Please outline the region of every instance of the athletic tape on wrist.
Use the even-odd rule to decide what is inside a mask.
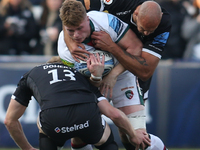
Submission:
[[[92,74],[91,73],[91,78],[95,80],[102,80],[102,76],[100,77],[95,76]]]
[[[98,80],[100,79],[96,80],[91,77],[90,76],[90,80],[93,82],[97,83],[101,81],[102,81],[102,79]]]

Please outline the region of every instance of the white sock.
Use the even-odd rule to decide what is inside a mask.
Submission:
[[[71,146],[71,150],[93,150],[92,145],[88,144],[87,145],[81,148],[72,148]]]
[[[166,149],[165,149],[165,145],[164,144],[160,138],[154,135],[150,134],[149,134],[151,138],[150,137],[151,141],[151,146],[150,146],[145,150],[168,150]]]

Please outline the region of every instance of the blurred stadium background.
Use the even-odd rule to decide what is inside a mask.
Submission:
[[[170,150],[176,150],[181,149],[190,150],[189,148],[197,150],[200,146],[199,138],[200,132],[199,126],[200,126],[200,86],[200,63],[196,62],[177,61],[163,60],[159,64],[154,74],[150,90],[150,97],[146,104],[147,124],[147,128],[148,132],[159,136]],[[0,56],[0,128],[0,150],[10,150],[6,148],[16,148],[15,144],[9,135],[3,123],[11,95],[15,89],[20,78],[23,74],[36,65],[46,62],[51,57],[43,56]],[[38,147],[38,132],[36,122],[39,110],[37,103],[33,100],[30,104],[24,115],[20,120],[26,135],[28,139],[33,146]],[[112,129],[116,140],[120,147],[122,147],[118,134],[118,131],[115,125],[110,120],[106,118]],[[70,142],[66,142],[65,148],[70,146]],[[16,149],[9,149],[12,150],[18,150]]]

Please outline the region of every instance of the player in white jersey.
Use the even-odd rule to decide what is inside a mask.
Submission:
[[[91,41],[90,37],[93,31],[104,31],[110,34],[113,41],[117,43],[120,47],[127,51],[135,49],[134,54],[139,57],[141,53],[142,43],[138,40],[136,45],[132,45],[132,39],[136,39],[135,36],[126,23],[122,22],[121,20],[114,16],[106,13],[93,11],[88,13],[89,14],[84,13],[80,13],[81,6],[84,9],[83,5],[76,1],[70,0],[64,2],[61,8],[60,15],[62,21],[65,29],[71,39],[77,43],[85,43],[85,47],[90,50],[95,42]],[[113,87],[113,94],[110,96],[114,95],[112,98],[114,106],[118,108],[125,106],[137,106],[138,105],[144,107],[141,102],[140,96],[138,90],[136,81],[136,77],[131,73],[129,71],[125,71],[124,67],[116,62],[116,66],[114,68],[109,74],[110,77],[113,74],[117,74],[116,79],[118,86]],[[61,32],[59,37],[58,46],[58,51],[59,55],[65,64],[73,67],[75,61],[71,55],[69,50],[64,41],[63,32]],[[145,117],[139,113],[143,118],[136,122],[140,123],[133,126],[137,129],[142,123],[142,128],[146,128],[145,125]],[[70,9],[70,6],[74,4],[76,6],[72,9]],[[71,16],[72,11],[76,12],[75,14]],[[68,1],[70,4],[66,6]]]
[[[125,71],[118,76],[116,84],[113,88],[112,101],[114,106],[118,108],[121,107],[125,106],[130,105],[140,104],[140,99],[136,83],[136,78],[133,74],[128,71]],[[116,42],[120,41],[129,29],[129,26],[114,16],[107,13],[94,11],[92,11],[87,13],[87,17],[88,16],[90,21],[91,33],[94,31],[104,31],[110,34],[111,37],[114,42]],[[65,64],[71,67],[75,67],[77,62],[74,60],[68,48],[65,43],[64,39],[64,35],[63,31],[62,31],[59,36],[58,43],[58,54]],[[86,40],[83,41],[83,44],[88,51],[95,50],[93,46],[92,41],[86,39]],[[114,63],[115,61],[115,66],[117,66],[118,62],[115,58]],[[111,71],[111,73],[116,71],[115,70],[117,67]],[[105,21],[100,21],[103,20]]]

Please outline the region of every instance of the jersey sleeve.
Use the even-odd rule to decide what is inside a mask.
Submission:
[[[149,53],[159,58],[160,60],[162,55],[162,54],[164,50],[164,48],[166,44],[169,37],[169,32],[165,32],[163,33],[162,33],[158,35],[144,43],[142,51]]]
[[[97,98],[97,102],[100,102],[102,100],[107,100],[107,98],[102,95],[98,88],[93,85],[90,83],[89,82],[91,91],[95,94]]]
[[[27,84],[26,80],[27,82],[28,73],[26,73],[21,79],[18,84],[16,89],[11,98],[14,99],[21,104],[27,107],[29,103],[30,99],[31,101],[32,92],[28,86],[27,85]]]
[[[73,58],[64,40],[64,33],[62,30],[59,35],[58,41],[58,45],[57,50],[58,50],[58,54],[64,64],[72,68],[74,67],[75,60]]]

